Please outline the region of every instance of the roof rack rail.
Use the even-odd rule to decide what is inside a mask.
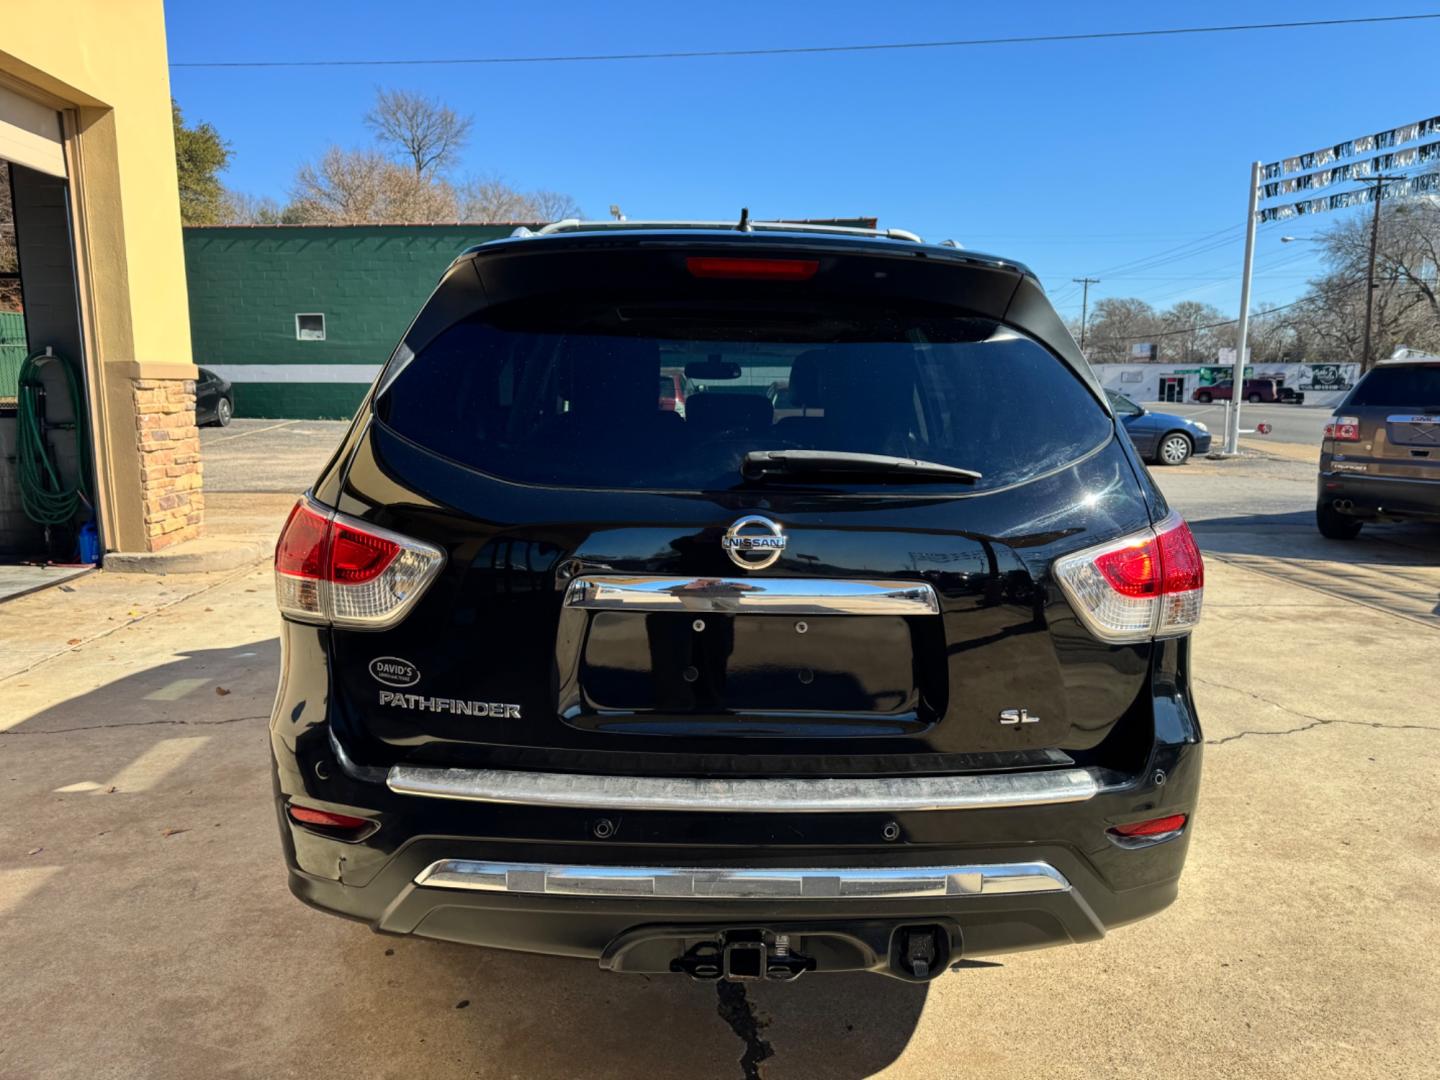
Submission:
[[[654,220],[608,220],[586,221],[578,219],[566,219],[545,225],[537,230],[517,229],[513,236],[552,235],[565,232],[612,230],[680,229],[703,229],[737,231],[737,221]],[[923,243],[923,239],[913,232],[901,229],[871,229],[858,227],[811,224],[799,222],[744,220],[745,231],[766,231],[811,232],[845,235],[868,236]]]

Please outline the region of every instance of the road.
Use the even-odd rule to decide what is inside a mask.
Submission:
[[[1440,932],[1440,723],[1434,714],[1433,652],[1440,643],[1440,529],[1369,529],[1353,544],[1321,541],[1311,526],[1313,464],[1250,458],[1155,471],[1168,498],[1191,517],[1207,556],[1206,614],[1195,637],[1194,695],[1206,735],[1206,777],[1180,898],[1171,909],[1092,944],[1000,957],[917,988],[876,976],[809,976],[794,985],[724,986],[605,975],[590,963],[375,936],[362,926],[305,909],[285,889],[264,743],[279,654],[269,569],[181,577],[89,575],[65,591],[22,598],[4,606],[8,648],[0,659],[0,947],[0,1074],[5,1080],[390,1077],[849,1078],[1246,1078],[1435,1076],[1440,968],[1433,945]],[[232,481],[275,489],[315,466],[315,441],[283,431],[221,443],[219,457],[244,451],[256,472]],[[277,524],[290,499],[237,492],[219,494],[215,506]]]
[[[1269,423],[1273,429],[1268,436],[1257,437],[1256,445],[1263,445],[1263,440],[1319,446],[1325,424],[1333,413],[1332,407],[1242,403],[1242,429],[1255,429],[1260,422]],[[1165,412],[1185,416],[1205,423],[1218,440],[1223,440],[1226,407],[1224,403],[1203,404],[1164,402],[1139,402],[1152,412]]]

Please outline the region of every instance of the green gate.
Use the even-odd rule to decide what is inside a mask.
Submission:
[[[27,341],[23,314],[19,312],[0,311],[0,404],[14,405],[17,395],[19,371],[27,353]]]

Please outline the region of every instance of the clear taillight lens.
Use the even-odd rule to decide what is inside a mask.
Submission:
[[[1055,563],[1054,574],[1076,614],[1095,636],[1109,642],[1134,642],[1188,633],[1199,621],[1203,597],[1203,560],[1189,528],[1176,513],[1157,525],[1111,542],[1064,557]]]
[[[1324,438],[1344,442],[1360,442],[1360,423],[1359,418],[1350,416],[1337,416],[1325,425]]]
[[[296,505],[279,537],[275,558],[277,604],[284,615],[293,619],[361,629],[383,629],[399,622],[444,565],[444,552],[428,544],[351,519],[305,498]]]

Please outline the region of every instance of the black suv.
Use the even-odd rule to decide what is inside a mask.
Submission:
[[[452,263],[367,397],[346,439],[285,525],[275,557],[285,656],[271,729],[276,801],[292,891],[305,902],[390,933],[596,959],[606,970],[788,980],[806,971],[871,970],[924,981],[965,957],[1101,937],[1108,928],[1155,913],[1174,899],[1195,813],[1202,744],[1189,686],[1190,633],[1200,613],[1204,567],[1187,525],[1167,506],[1035,277],[1021,265],[895,234],[744,223],[740,225],[560,225],[472,248]],[[691,386],[683,415],[656,402],[659,373],[682,370]],[[770,388],[784,383],[788,407],[776,410]]]

